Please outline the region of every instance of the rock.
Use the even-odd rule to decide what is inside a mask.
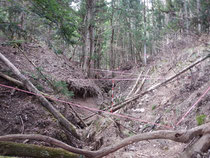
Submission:
[[[141,112],[141,113],[145,112],[145,109],[143,108],[139,108],[141,109],[133,109],[134,112]]]

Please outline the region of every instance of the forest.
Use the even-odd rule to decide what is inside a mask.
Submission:
[[[210,39],[210,0],[0,0],[0,158],[106,158],[210,158]]]

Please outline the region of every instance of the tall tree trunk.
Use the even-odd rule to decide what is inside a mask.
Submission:
[[[124,47],[124,38],[126,37],[122,36],[121,45],[120,54],[121,52],[121,59],[120,63],[122,63],[126,62],[125,54]]]
[[[147,53],[146,40],[147,33],[146,32],[146,0],[144,0],[144,63],[146,66],[147,62]]]
[[[116,46],[115,52],[115,59],[117,60],[115,66],[115,67],[119,67],[119,66],[121,62],[121,57],[120,56],[121,54],[119,49],[120,45],[119,47],[120,43],[119,41],[120,33],[120,29],[121,28],[117,29],[116,33],[116,37],[115,48]],[[117,55],[119,57],[116,58]]]
[[[200,16],[200,0],[196,0],[197,2],[197,11],[198,25],[198,33],[201,33],[201,29]]]
[[[94,16],[95,0],[86,0],[86,25],[85,36],[84,53],[84,63],[83,68],[85,72],[89,75],[90,75],[90,63],[92,59],[91,58],[92,55],[94,50],[94,23],[93,25]]]
[[[184,17],[186,25],[186,31],[188,34],[189,30],[189,24],[188,15],[187,4],[187,0],[184,0],[184,10],[185,14],[184,12]]]
[[[110,68],[113,70],[115,66],[115,61],[114,54],[114,50],[113,46],[114,42],[114,37],[115,31],[113,27],[112,30],[110,45]]]
[[[130,17],[128,22],[130,23],[128,23],[129,29],[129,46],[131,58],[132,62],[134,59],[133,49],[132,42],[132,38],[131,29],[132,31],[131,24],[131,20]]]
[[[94,62],[94,67],[95,69],[99,69],[100,65],[100,61],[101,51],[101,41],[100,36],[101,32],[100,28],[97,32],[98,36],[97,34],[97,38],[96,36],[95,39],[96,43],[95,41],[95,46],[94,57],[95,55]]]
[[[111,27],[112,31],[110,43],[110,69],[113,70],[114,70],[115,65],[114,50],[113,46],[114,42],[114,40],[115,30],[113,25],[114,13],[114,7],[113,9],[114,5],[113,7],[114,3],[114,0],[112,0],[111,4],[112,8],[112,12],[111,23]]]

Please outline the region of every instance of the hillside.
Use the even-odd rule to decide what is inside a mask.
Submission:
[[[136,134],[160,130],[169,128],[174,130],[185,129],[190,129],[204,123],[209,122],[210,118],[209,112],[210,98],[209,92],[187,113],[192,106],[204,93],[210,87],[210,65],[209,58],[201,62],[176,78],[154,90],[142,95],[136,99],[128,103],[122,108],[117,113],[101,113],[101,111],[97,111],[122,102],[128,98],[144,92],[153,86],[164,81],[172,76],[177,74],[185,68],[193,63],[209,54],[210,46],[210,40],[209,36],[204,36],[198,39],[191,37],[190,40],[184,37],[167,44],[163,45],[163,50],[158,55],[150,55],[147,66],[133,64],[128,62],[112,72],[105,70],[95,70],[93,73],[101,75],[96,78],[87,78],[79,66],[62,55],[56,54],[46,46],[38,43],[22,43],[20,48],[16,45],[8,45],[6,41],[2,39],[0,49],[2,54],[12,62],[40,91],[54,99],[50,100],[55,107],[59,111],[79,129],[79,132],[84,134],[89,140],[76,140],[72,135],[59,125],[58,121],[45,109],[41,105],[39,101],[34,95],[21,92],[17,89],[12,89],[10,87],[28,90],[23,87],[17,85],[3,77],[2,73],[19,80],[1,60],[0,67],[1,74],[0,81],[0,135],[17,134],[40,134],[52,137],[79,148],[85,148],[89,150],[97,150],[111,145],[113,141],[118,141]],[[117,151],[106,156],[107,158],[116,157],[128,158],[133,157],[178,157],[186,146],[185,144],[160,139],[160,140],[145,141],[129,145]],[[50,146],[49,143],[27,140],[25,142]],[[133,91],[132,89],[139,77],[139,82]],[[71,104],[59,102],[65,100]],[[142,87],[135,93],[135,89]],[[182,117],[184,119],[177,125]],[[1,85],[8,85],[10,88]],[[113,100],[112,97],[112,87],[113,89]]]

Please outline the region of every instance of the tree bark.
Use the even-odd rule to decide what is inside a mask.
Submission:
[[[144,0],[144,63],[146,66],[147,62],[147,51],[146,38],[147,34],[146,27],[146,0]]]
[[[93,22],[94,18],[94,9],[96,1],[94,0],[86,0],[86,23],[85,36],[84,53],[84,63],[83,68],[85,72],[86,72],[88,76],[89,74],[89,65],[92,59],[91,58],[92,55],[94,51],[94,26]]]
[[[198,25],[198,33],[201,33],[201,29],[200,16],[200,0],[196,0],[197,4],[197,11]]]
[[[107,147],[101,149],[97,151],[89,151],[72,147],[60,141],[50,137],[36,134],[17,134],[2,136],[0,136],[0,141],[11,141],[29,139],[35,140],[42,141],[46,142],[61,148],[68,151],[83,155],[90,158],[102,158],[102,157],[114,152],[126,146],[140,141],[158,139],[167,139],[172,140],[176,142],[187,143],[196,137],[201,137],[200,142],[206,142],[204,143],[198,143],[202,145],[202,147],[197,147],[203,150],[205,148],[209,145],[209,141],[203,141],[207,138],[209,138],[206,140],[209,140],[210,128],[210,123],[207,123],[200,126],[187,130],[180,130],[176,131],[168,130],[161,130],[152,132],[142,133],[126,138],[124,140],[114,143],[111,145]]]
[[[12,82],[18,86],[22,86],[21,87],[25,85],[21,82],[7,75],[0,72],[0,77],[1,77],[7,80]]]
[[[113,46],[114,44],[114,40],[115,30],[113,25],[114,15],[114,7],[113,9],[114,5],[113,7],[114,3],[114,0],[112,0],[111,4],[112,8],[112,15],[110,25],[111,23],[111,31],[112,29],[110,44],[110,59],[109,57],[110,61],[110,69],[113,70],[114,70],[115,66],[114,50]]]
[[[76,128],[72,123],[71,123],[58,111],[53,106],[40,92],[25,76],[21,74],[21,73],[6,57],[0,53],[0,60],[2,60],[12,71],[23,83],[28,90],[36,94],[37,94],[38,99],[39,99],[43,106],[44,107],[58,120],[60,124],[64,126],[70,133],[78,139],[80,139],[80,137],[78,133],[77,135]]]
[[[185,150],[184,152],[179,155],[181,155],[180,158],[188,158],[197,157],[198,152],[199,153],[206,152],[210,147],[210,134],[208,134],[201,136],[201,137],[200,139],[197,139],[198,140],[191,145],[191,146],[186,149]],[[200,136],[197,136],[197,138],[199,138]]]
[[[189,24],[188,15],[187,4],[187,0],[184,0],[184,17],[186,25],[186,32],[189,33]]]
[[[0,140],[0,155],[7,156],[12,156],[25,157],[42,158],[80,158],[80,155],[69,152],[63,149],[47,147],[35,145],[30,144],[26,144],[10,142],[1,142]]]

